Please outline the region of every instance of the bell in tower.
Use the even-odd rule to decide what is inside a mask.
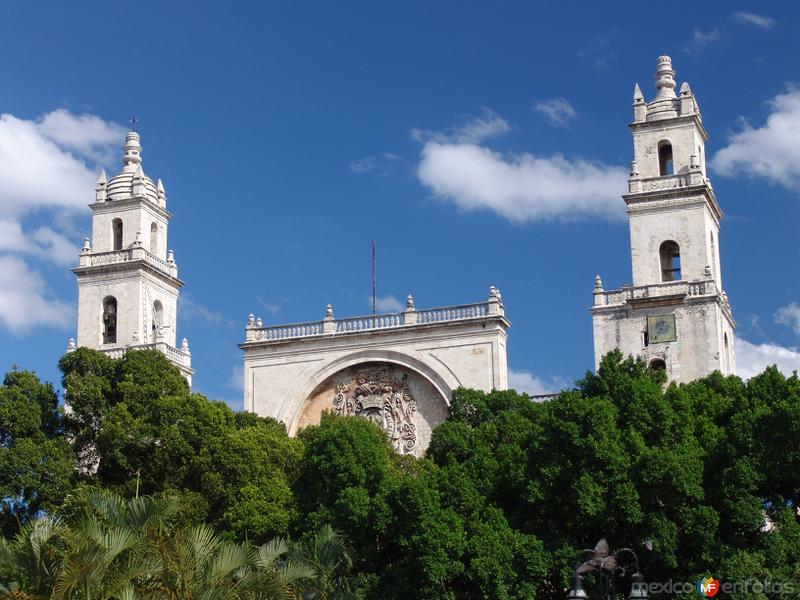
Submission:
[[[167,249],[167,231],[171,215],[166,209],[166,194],[161,179],[155,183],[143,172],[141,138],[133,129],[127,135],[123,149],[122,170],[108,180],[102,172],[95,187],[95,202],[90,205],[92,212],[92,237],[85,239],[79,258],[79,266],[72,270],[77,274],[78,294],[78,330],[77,345],[95,349],[116,357],[131,349],[153,348],[161,351],[176,365],[191,384],[191,357],[185,337],[179,348],[176,335],[177,303],[180,288],[185,284],[178,278],[178,268],[172,251]]]

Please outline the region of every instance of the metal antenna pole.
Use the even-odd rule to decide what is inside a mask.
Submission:
[[[372,312],[374,316],[376,313],[376,243],[374,239],[372,241]]]

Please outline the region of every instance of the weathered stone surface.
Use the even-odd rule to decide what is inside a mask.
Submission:
[[[634,122],[630,126],[633,134],[634,154],[629,181],[629,193],[623,197],[628,207],[632,272],[632,284],[616,290],[605,290],[599,278],[595,282],[592,315],[596,366],[606,353],[618,347],[625,355],[641,356],[651,363],[662,361],[670,380],[689,381],[718,370],[725,374],[735,372],[734,339],[735,326],[727,296],[723,291],[719,247],[720,221],[722,214],[706,171],[704,144],[708,137],[695,99],[688,84],[681,85],[680,97],[675,96],[675,74],[669,57],[661,56],[657,62],[655,99],[646,105],[640,89],[636,85],[633,103]],[[675,317],[675,340],[663,341],[648,332],[648,317]],[[664,244],[674,244],[679,251],[679,260],[664,264]],[[670,272],[677,265],[680,271]]]

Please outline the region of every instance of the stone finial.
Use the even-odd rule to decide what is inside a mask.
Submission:
[[[630,177],[638,177],[639,175],[638,167],[638,163],[636,160],[632,160],[631,163],[630,173]]]
[[[83,239],[83,243],[81,251],[83,253],[89,253],[91,250],[90,239],[87,237]]]
[[[260,328],[263,327],[263,322],[260,316],[256,319],[256,326]]]
[[[494,298],[496,298],[497,292],[497,288],[493,285],[491,285],[489,289],[489,296],[490,300]]]
[[[247,325],[249,327],[253,327],[255,323],[255,318],[253,313],[248,314]]]
[[[407,311],[411,311],[415,310],[414,301],[412,294],[408,294],[406,304],[406,309]]]
[[[336,333],[336,324],[332,305],[328,303],[325,309],[325,317],[322,324],[322,330],[323,334],[332,334]]]
[[[134,242],[135,247],[136,246],[142,246],[143,244],[142,236],[141,231],[137,231]]]
[[[498,301],[498,302],[502,304],[502,295],[500,290],[498,289],[500,288],[496,288],[496,293],[495,295]]]
[[[700,169],[700,165],[698,157],[695,153],[690,156],[690,169],[695,170]]]
[[[157,181],[157,188],[158,196],[160,197],[164,197],[165,195],[165,189],[162,180],[159,178]]]
[[[600,292],[604,291],[603,286],[602,280],[599,274],[597,274],[594,281],[594,291],[596,292]]]
[[[182,340],[181,345],[181,350],[186,354],[190,354],[189,345],[188,341],[186,337],[185,336]]]
[[[635,104],[644,103],[644,97],[639,85],[635,83],[633,98],[633,103]]]
[[[169,249],[167,255],[167,262],[171,264],[175,264],[174,251],[171,249]]]
[[[97,182],[96,189],[96,202],[102,202],[106,201],[107,197],[107,181],[106,174],[104,170],[102,170]]]
[[[142,148],[140,142],[140,137],[138,133],[134,131],[132,131],[127,134],[125,144],[123,148],[124,152],[123,159],[123,164],[124,170],[130,171],[134,171],[141,162],[141,156]]]
[[[706,265],[704,269],[704,275],[708,278],[710,278],[712,276],[712,272],[711,267],[710,265]]]
[[[135,329],[132,333],[132,339],[133,345],[137,345],[139,341],[139,331]]]
[[[76,349],[76,343],[74,338],[70,338],[68,344],[67,352],[74,352]]]
[[[675,79],[674,81],[675,72],[672,65],[670,56],[662,55],[657,60],[657,67],[655,75],[655,82],[657,93],[655,98],[676,98],[674,90],[675,86]]]

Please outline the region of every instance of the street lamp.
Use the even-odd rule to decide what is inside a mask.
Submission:
[[[588,600],[588,595],[583,586],[582,574],[598,570],[601,577],[601,599],[606,600],[614,600],[613,578],[615,573],[625,574],[628,570],[620,564],[620,555],[627,554],[633,557],[635,568],[628,600],[649,600],[647,586],[639,569],[638,556],[631,548],[622,548],[610,553],[606,539],[601,539],[593,550],[583,550],[581,554],[591,553],[591,558],[576,566],[573,578],[572,586],[567,595],[567,600]]]

